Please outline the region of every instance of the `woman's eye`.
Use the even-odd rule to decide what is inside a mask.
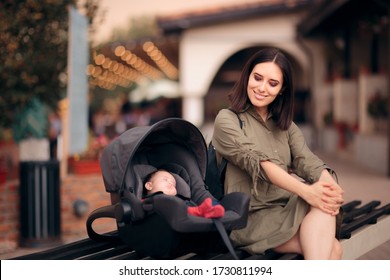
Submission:
[[[275,82],[271,82],[270,85],[273,87],[275,87],[279,84]]]

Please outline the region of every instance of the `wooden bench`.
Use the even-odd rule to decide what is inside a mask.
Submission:
[[[373,201],[366,204],[362,205],[361,201],[356,200],[343,205],[344,214],[343,223],[341,229],[341,242],[344,249],[344,259],[355,259],[382,244],[390,239],[390,204],[383,206],[380,205],[380,201]],[[50,249],[35,253],[17,257],[12,259],[27,260],[72,260],[76,259],[89,260],[102,260],[106,259],[117,260],[128,260],[151,259],[141,255],[119,241],[109,242],[97,242],[87,238],[82,240]],[[278,254],[272,251],[268,252],[263,255],[250,255],[242,251],[236,250],[237,255],[240,259],[253,260],[257,259],[262,260],[293,260],[302,259],[302,256],[295,254]],[[196,259],[200,260],[209,259],[221,260],[234,259],[229,253],[221,253],[217,254],[206,254],[202,255],[190,254],[182,256],[177,259]]]

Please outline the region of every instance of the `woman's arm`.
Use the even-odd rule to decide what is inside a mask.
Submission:
[[[323,211],[332,215],[337,215],[339,211],[340,206],[344,201],[338,187],[328,181],[330,179],[324,174],[325,180],[316,182],[310,186],[306,184],[294,177],[275,164],[269,161],[261,161],[260,165],[263,169],[272,183],[303,198],[306,202],[314,207],[321,209]]]
[[[344,191],[336,181],[334,178],[327,169],[324,169],[321,174],[319,180],[319,181],[326,182],[331,184],[334,191],[336,193],[342,198],[344,193]],[[344,200],[343,200],[340,205],[340,207],[343,202],[344,204]]]
[[[323,170],[327,168],[326,164],[316,155],[312,152],[306,143],[305,138],[302,132],[298,126],[294,123],[292,123],[288,131],[288,135],[289,143],[291,154],[292,161],[291,166],[292,172],[306,181],[312,183],[319,181]]]

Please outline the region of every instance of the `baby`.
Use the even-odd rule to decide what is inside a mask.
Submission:
[[[146,177],[144,187],[145,185],[146,194],[149,195],[161,192],[167,195],[173,196],[177,195],[176,181],[173,175],[169,172],[165,170],[160,169],[155,171],[151,173]],[[213,205],[211,198],[207,198],[198,206],[188,206],[188,213],[191,215],[208,218],[218,218],[224,216],[225,210],[223,206],[219,204]]]
[[[170,172],[161,169],[150,173],[145,179],[145,187],[147,194],[148,195],[153,194],[158,192],[162,192],[167,195],[175,196],[177,194],[176,185],[176,181],[174,177]]]

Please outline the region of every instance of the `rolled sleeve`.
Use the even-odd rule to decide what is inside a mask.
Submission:
[[[214,133],[212,141],[216,150],[221,156],[225,157],[228,161],[246,171],[253,181],[254,185],[256,185],[259,179],[268,180],[267,176],[260,166],[260,161],[273,160],[271,156],[261,149],[257,143],[246,136],[244,131],[245,127],[241,128],[236,114],[229,110],[225,109],[220,111],[215,120],[214,129]],[[245,121],[243,125],[245,126]]]

